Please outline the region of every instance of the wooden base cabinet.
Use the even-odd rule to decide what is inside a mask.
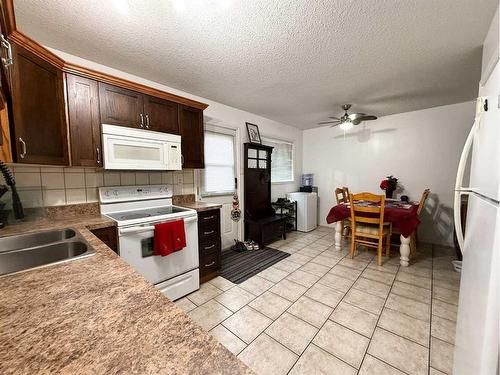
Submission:
[[[203,211],[198,213],[198,229],[199,251],[199,260],[200,282],[205,282],[220,275],[221,267],[221,240],[220,217],[220,209],[215,209],[213,210]]]
[[[90,231],[105,244],[112,250],[116,253],[118,254],[118,240],[117,229],[114,225],[109,227],[101,228],[94,229]]]

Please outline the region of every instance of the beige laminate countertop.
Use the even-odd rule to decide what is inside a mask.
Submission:
[[[206,211],[214,209],[218,209],[222,207],[222,205],[220,204],[215,204],[197,201],[192,201],[194,202],[183,202],[178,204],[179,206],[193,209],[199,212]]]
[[[44,219],[30,223],[16,224],[0,230],[0,237],[30,231],[71,227],[75,229],[96,249],[96,254],[87,258],[6,276],[0,278],[0,374],[37,374],[41,373],[84,374],[252,374],[251,370],[220,344],[91,233],[89,229],[103,228],[115,224],[110,219],[97,215],[56,221]]]

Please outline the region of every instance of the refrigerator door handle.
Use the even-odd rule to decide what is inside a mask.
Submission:
[[[461,196],[464,194],[468,194],[467,189],[462,188],[462,184],[467,162],[472,146],[475,133],[480,125],[482,112],[485,110],[484,104],[486,99],[482,97],[477,97],[474,122],[466,140],[460,159],[456,178],[454,204],[454,224],[457,238],[460,250],[463,254],[464,240],[464,235],[462,230],[461,215]]]

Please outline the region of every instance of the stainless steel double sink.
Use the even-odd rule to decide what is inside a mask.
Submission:
[[[4,237],[0,238],[0,276],[63,262],[75,260],[95,254],[95,250],[89,245],[79,233],[72,229],[57,230],[38,232]]]

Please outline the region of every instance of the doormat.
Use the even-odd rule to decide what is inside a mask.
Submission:
[[[264,248],[257,250],[251,250],[243,252],[238,252],[231,250],[223,251],[221,261],[222,267],[221,276],[237,285],[271,266],[291,255],[288,253],[267,247]]]

